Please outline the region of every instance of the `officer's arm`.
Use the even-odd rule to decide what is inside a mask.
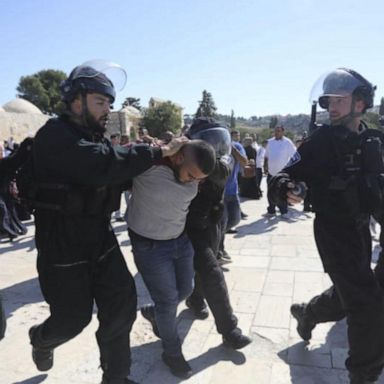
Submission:
[[[47,131],[42,135],[37,135],[35,140],[34,151],[35,168],[38,172],[42,169],[42,175],[52,174],[52,178],[63,178],[69,182],[85,185],[120,184],[147,170],[165,155],[170,155],[179,149],[184,143],[173,144],[166,146],[164,151],[159,147],[151,147],[145,144],[141,144],[130,147],[113,147],[110,142],[95,143],[82,139],[78,140],[73,135],[64,135],[58,141],[55,135],[57,131],[53,130]]]
[[[309,140],[307,142],[303,143],[291,158],[285,168],[276,175],[272,177],[268,184],[268,196],[273,204],[280,205],[283,203],[287,202],[294,204],[300,202],[302,199],[291,192],[297,182],[307,182],[310,178],[311,162],[314,151],[313,142]]]

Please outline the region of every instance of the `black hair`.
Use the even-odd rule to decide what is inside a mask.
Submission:
[[[240,134],[240,131],[236,130],[235,130],[233,130],[230,132],[231,136],[237,134],[235,135]]]
[[[205,141],[201,140],[191,140],[184,145],[183,148],[184,155],[186,156],[190,155],[195,163],[202,173],[209,175],[214,170],[216,162],[216,153],[214,149],[210,144]]]

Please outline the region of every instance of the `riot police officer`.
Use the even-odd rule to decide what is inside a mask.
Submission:
[[[223,213],[223,198],[226,181],[230,173],[229,158],[231,151],[231,141],[228,129],[224,127],[218,122],[210,118],[199,118],[194,121],[186,135],[192,139],[199,139],[209,142],[214,148],[217,156],[215,170],[199,185],[199,192],[190,205],[186,226],[187,232],[195,252],[194,257],[194,265],[196,273],[194,293],[187,299],[187,306],[194,310],[197,317],[204,318],[208,316],[204,300],[205,296],[214,317],[218,332],[222,335],[224,344],[235,349],[243,348],[251,342],[250,338],[242,333],[241,329],[237,327],[238,322],[231,306],[227,287],[223,273],[217,258],[221,236],[221,221]]]
[[[346,361],[351,383],[358,384],[375,383],[384,366],[384,304],[382,292],[370,267],[371,257],[371,240],[369,228],[369,215],[381,208],[382,198],[380,175],[383,171],[382,152],[383,139],[379,131],[367,128],[361,119],[365,111],[373,106],[375,87],[357,72],[341,67],[322,76],[312,90],[313,100],[317,100],[321,107],[328,111],[330,124],[322,126],[306,139],[284,169],[270,181],[270,197],[276,202],[287,200],[291,203],[296,203],[302,200],[300,196],[303,185],[298,183],[303,181],[311,188],[311,202],[315,213],[314,230],[316,244],[325,270],[329,275],[333,283],[332,287],[313,299],[307,304],[294,304],[291,308],[291,313],[298,322],[297,331],[304,340],[309,340],[313,329],[317,323],[339,320],[346,316],[348,327],[349,355]]]
[[[30,189],[30,201],[35,210],[37,265],[41,290],[50,307],[50,317],[41,324],[32,327],[29,333],[32,346],[32,357],[38,369],[42,371],[49,370],[53,364],[53,349],[79,334],[91,320],[94,301],[98,309],[99,326],[96,336],[100,351],[100,359],[103,372],[102,384],[126,384],[134,382],[127,378],[130,371],[130,331],[136,316],[136,292],[133,278],[128,270],[110,223],[111,213],[119,207],[121,184],[149,168],[162,157],[175,153],[182,144],[182,139],[161,148],[153,148],[143,144],[131,148],[114,146],[103,137],[111,106],[115,98],[115,87],[120,77],[125,83],[125,71],[114,63],[96,62],[76,67],[61,87],[62,97],[67,109],[63,116],[50,120],[38,131],[33,144],[33,184]],[[116,79],[115,85],[111,80],[114,75]]]

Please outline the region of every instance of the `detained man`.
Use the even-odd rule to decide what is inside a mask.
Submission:
[[[207,177],[215,169],[216,155],[214,149],[206,142],[199,140],[192,140],[184,145],[180,151],[174,155],[161,161],[139,176],[133,179],[132,196],[129,203],[127,220],[135,263],[149,291],[154,304],[142,308],[142,315],[151,322],[155,334],[161,338],[164,351],[161,358],[175,376],[186,377],[191,376],[191,368],[182,355],[181,342],[177,331],[176,314],[178,304],[189,296],[193,289],[194,270],[193,261],[194,252],[190,241],[185,232],[185,226],[189,205],[197,194],[199,181]]]

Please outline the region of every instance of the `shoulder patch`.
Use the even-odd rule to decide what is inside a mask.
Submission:
[[[294,165],[298,163],[299,161],[300,163],[301,157],[298,151],[296,151],[293,156],[292,156],[288,162],[285,167],[289,167]]]

